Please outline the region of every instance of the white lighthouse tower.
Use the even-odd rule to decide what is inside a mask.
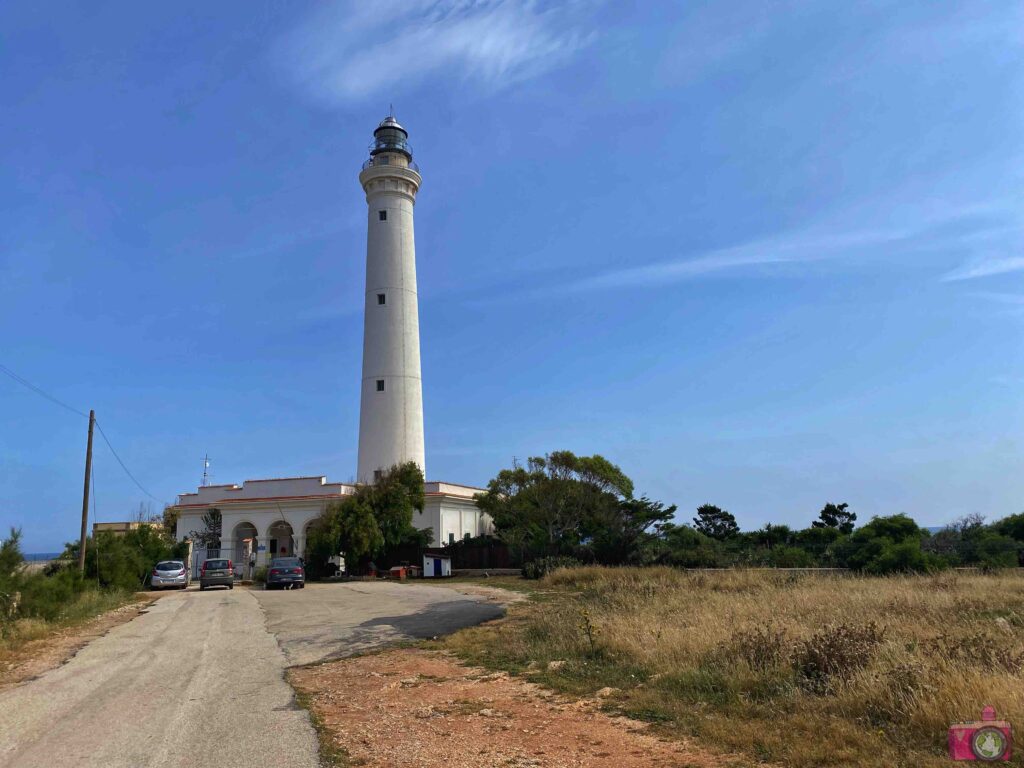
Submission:
[[[384,119],[374,131],[374,141],[359,177],[368,205],[366,280],[360,421],[357,481],[368,484],[393,465],[414,460],[425,472],[425,457],[414,230],[414,203],[422,179],[413,160],[407,132],[392,115]]]

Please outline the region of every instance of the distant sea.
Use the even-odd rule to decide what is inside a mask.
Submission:
[[[59,558],[62,552],[52,552],[50,553],[32,553],[24,555],[26,561],[33,562],[54,560],[53,559]]]

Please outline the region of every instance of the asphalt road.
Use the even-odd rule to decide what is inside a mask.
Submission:
[[[276,592],[233,590],[190,591],[165,595],[145,613],[87,645],[67,663],[27,683],[0,694],[0,767],[21,768],[50,766],[158,768],[269,765],[278,768],[317,768],[316,738],[305,711],[298,708],[283,674],[287,666],[363,651],[395,639],[438,635],[500,615],[498,606],[442,588],[378,583],[311,585],[305,589]]]

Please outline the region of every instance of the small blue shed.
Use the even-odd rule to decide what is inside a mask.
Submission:
[[[423,559],[423,578],[451,577],[451,557],[447,555],[437,554],[424,554]]]

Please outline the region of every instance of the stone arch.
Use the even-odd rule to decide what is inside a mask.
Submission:
[[[257,554],[259,539],[258,530],[256,525],[246,520],[242,520],[235,525],[232,532],[233,552],[231,556],[233,561],[245,578],[252,578],[250,563],[253,558],[251,556]]]
[[[275,521],[268,526],[266,536],[268,557],[294,556],[295,552],[295,545],[294,532],[292,526],[288,521],[281,519]]]

